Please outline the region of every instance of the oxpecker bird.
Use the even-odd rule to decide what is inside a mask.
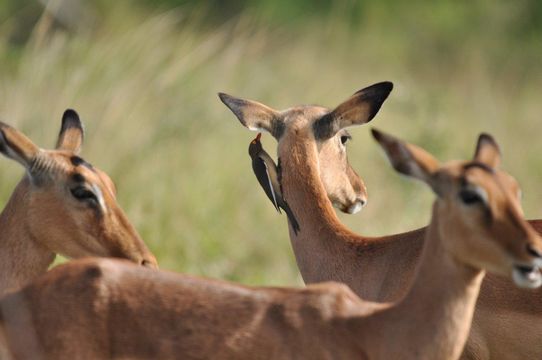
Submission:
[[[285,211],[292,226],[295,234],[300,230],[299,225],[293,213],[286,202],[283,198],[279,180],[277,167],[273,160],[265,150],[264,150],[260,141],[261,133],[259,133],[255,139],[249,144],[249,154],[252,159],[252,167],[257,179],[267,196],[271,201],[279,213],[281,213],[280,208],[281,208]]]

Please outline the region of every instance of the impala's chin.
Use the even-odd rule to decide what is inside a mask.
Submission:
[[[533,266],[515,265],[512,272],[512,277],[516,285],[523,288],[527,288],[532,289],[540,287],[542,284],[542,275],[539,268]]]

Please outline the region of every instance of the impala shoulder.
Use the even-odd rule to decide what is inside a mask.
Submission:
[[[318,308],[323,318],[338,316],[344,315],[356,310],[362,302],[358,296],[354,293],[348,285],[338,282],[326,282],[309,286],[305,289],[311,294],[311,301],[309,302]]]
[[[329,282],[324,282],[310,285],[306,287],[306,291],[323,296],[333,296],[344,297],[342,296],[348,297],[353,296],[356,298],[358,298],[354,293],[349,286],[344,283],[340,282],[332,281],[327,281]]]
[[[75,296],[89,296],[103,294],[106,284],[115,281],[124,270],[125,265],[125,261],[100,258],[90,258],[88,259],[74,260],[66,264],[57,266],[31,285],[28,291],[58,291]]]

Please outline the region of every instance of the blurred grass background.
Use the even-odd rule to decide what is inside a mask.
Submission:
[[[498,1],[416,1],[244,0],[208,1],[171,0],[151,1],[3,0],[0,4],[0,118],[18,127],[43,147],[54,146],[63,110],[71,106],[80,113],[88,130],[83,157],[109,173],[119,188],[119,201],[158,258],[162,268],[255,284],[301,284],[290,245],[284,216],[279,216],[261,191],[251,171],[247,147],[253,137],[217,99],[217,91],[257,100],[279,109],[307,103],[332,107],[360,88],[382,80],[391,80],[397,85],[372,125],[427,148],[443,160],[471,157],[477,136],[482,130],[494,134],[504,150],[504,167],[518,178],[523,187],[525,212],[528,218],[542,218],[542,141],[542,100],[542,3],[536,0]],[[355,139],[349,144],[349,160],[368,185],[369,205],[357,216],[339,215],[357,233],[376,235],[409,230],[427,224],[432,194],[423,186],[398,177],[391,169],[364,126],[352,130]],[[0,199],[5,202],[22,174],[20,166],[3,158],[0,163]],[[262,143],[274,155],[277,143],[266,134]]]

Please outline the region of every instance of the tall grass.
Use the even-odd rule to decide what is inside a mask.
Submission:
[[[301,284],[289,243],[285,217],[278,216],[252,176],[247,147],[254,134],[245,129],[217,99],[217,91],[254,99],[280,109],[303,103],[315,103],[332,107],[360,88],[382,80],[392,80],[397,86],[372,124],[427,148],[443,160],[471,157],[478,132],[489,131],[499,140],[504,152],[504,167],[520,180],[525,194],[524,205],[528,217],[541,217],[542,143],[537,139],[542,130],[540,95],[542,69],[537,65],[542,47],[536,38],[515,36],[526,7],[480,2],[473,8],[460,2],[444,2],[432,8],[388,4],[364,8],[363,20],[354,26],[335,14],[286,25],[269,22],[258,11],[245,12],[218,25],[205,24],[205,12],[184,8],[161,12],[145,10],[122,2],[109,6],[93,27],[72,32],[36,26],[24,46],[15,48],[9,40],[10,23],[0,28],[0,117],[21,129],[43,147],[53,146],[64,108],[75,107],[86,123],[87,135],[83,157],[109,173],[119,188],[119,201],[157,257],[163,268],[256,284]],[[350,162],[367,183],[370,204],[356,216],[339,215],[356,232],[374,235],[408,230],[427,223],[432,195],[422,186],[396,176],[364,127],[351,130],[355,138],[349,145]],[[5,203],[23,169],[5,159],[0,161],[0,197]],[[271,154],[275,152],[276,142],[267,134],[262,142]]]

